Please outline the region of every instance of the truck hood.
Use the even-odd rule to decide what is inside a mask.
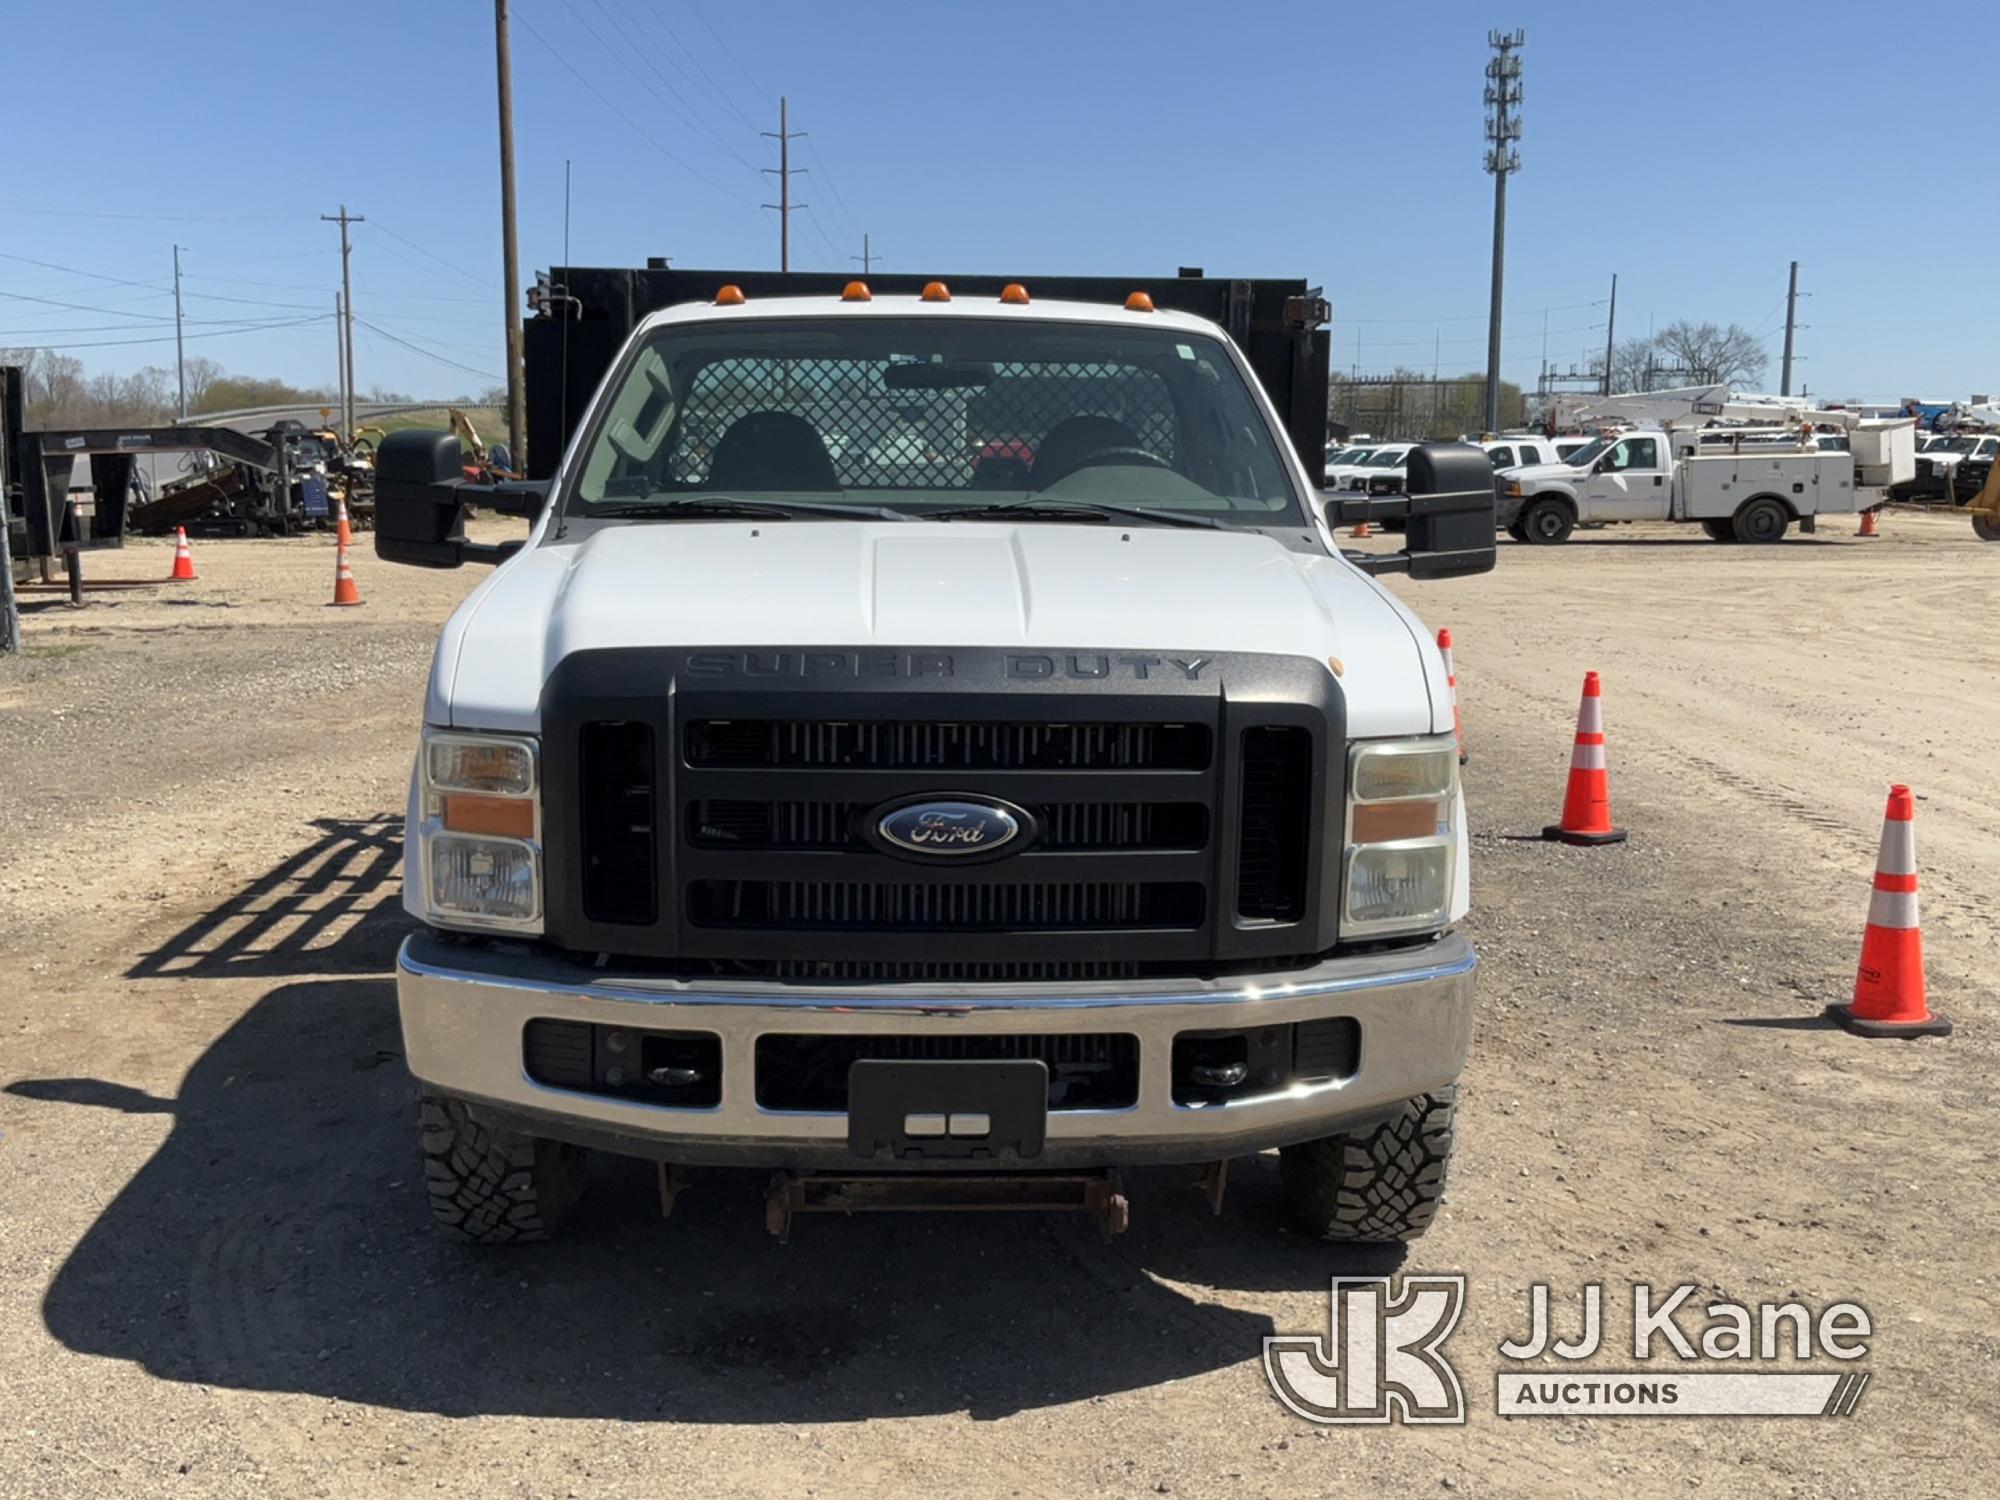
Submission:
[[[1534,483],[1559,482],[1578,482],[1587,477],[1587,469],[1560,462],[1516,466],[1500,472],[1504,483],[1520,483],[1525,488]]]
[[[597,528],[575,541],[529,544],[480,585],[446,624],[435,659],[425,716],[432,725],[535,732],[543,682],[570,653],[618,647],[982,646],[1188,655],[1263,651],[1339,661],[1353,736],[1439,733],[1452,723],[1438,652],[1414,616],[1373,580],[1334,558],[1297,553],[1262,533],[1074,524],[725,522],[639,524]]]

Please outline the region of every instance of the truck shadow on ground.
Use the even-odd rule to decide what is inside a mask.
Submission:
[[[399,902],[403,817],[380,814],[360,819],[321,818],[313,821],[319,836],[222,903],[194,919],[137,960],[127,972],[127,978],[278,978],[309,974],[378,973],[389,967],[401,936],[410,926]]]
[[[1213,1219],[1185,1169],[1130,1174],[1133,1229],[1109,1243],[1080,1215],[805,1215],[782,1246],[764,1228],[762,1173],[696,1173],[663,1223],[650,1164],[597,1157],[589,1196],[562,1238],[552,1245],[488,1249],[443,1242],[430,1227],[415,1144],[414,1087],[403,1072],[393,982],[381,974],[403,921],[373,824],[328,826],[328,837],[143,958],[133,973],[285,976],[201,1054],[173,1100],[95,1078],[18,1079],[6,1091],[59,1111],[93,1108],[175,1117],[170,1136],[72,1249],[43,1299],[47,1327],[69,1349],[137,1363],[160,1378],[234,1388],[298,1392],[424,1412],[747,1423],[825,1421],[961,1410],[981,1418],[1128,1390],[1238,1365],[1252,1382],[1265,1334],[1326,1325],[1325,1287],[1333,1275],[1387,1275],[1403,1252],[1345,1250],[1286,1233],[1274,1156],[1234,1162],[1224,1216]],[[1243,1304],[1287,1293],[1285,1327],[1221,1298]],[[359,918],[331,938],[314,913],[328,901]],[[260,914],[285,909],[283,934]]]

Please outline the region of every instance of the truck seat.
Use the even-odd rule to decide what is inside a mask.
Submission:
[[[750,412],[733,422],[715,447],[708,482],[715,489],[757,491],[825,491],[842,489],[824,443],[814,426],[794,413],[772,410]]]
[[[1093,453],[1112,448],[1145,448],[1138,434],[1124,422],[1097,413],[1065,418],[1050,430],[1037,449],[1033,469],[1036,488],[1045,489],[1076,470],[1082,460]]]

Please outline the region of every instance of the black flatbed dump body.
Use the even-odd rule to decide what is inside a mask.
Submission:
[[[679,304],[712,301],[719,287],[733,283],[750,299],[837,295],[855,277],[840,273],[678,269],[655,260],[643,269],[557,267],[545,273],[529,299],[537,312],[524,325],[528,477],[549,478],[597,386],[636,326],[654,311]],[[1323,463],[1330,349],[1329,309],[1320,291],[1300,279],[1232,279],[1184,272],[1158,277],[1095,277],[942,273],[870,274],[865,280],[875,294],[916,296],[929,281],[944,281],[956,299],[996,299],[1007,284],[1020,281],[1033,297],[1121,305],[1132,291],[1146,291],[1158,308],[1203,316],[1219,324],[1243,350],[1310,473],[1318,474]]]

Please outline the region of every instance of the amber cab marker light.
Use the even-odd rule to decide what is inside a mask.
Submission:
[[[1155,312],[1155,305],[1149,294],[1143,291],[1134,291],[1128,297],[1124,305],[1127,311],[1150,313]]]
[[[842,293],[842,300],[848,302],[868,302],[872,300],[872,294],[865,282],[857,280],[847,284]]]
[[[733,284],[721,286],[715,297],[715,304],[721,306],[743,305],[747,299],[741,288]]]
[[[1027,305],[1030,301],[1027,289],[1020,283],[1010,283],[1003,288],[999,299],[1003,304],[1018,305]]]
[[[919,299],[926,302],[951,302],[951,294],[946,284],[940,281],[931,281],[924,286]]]

